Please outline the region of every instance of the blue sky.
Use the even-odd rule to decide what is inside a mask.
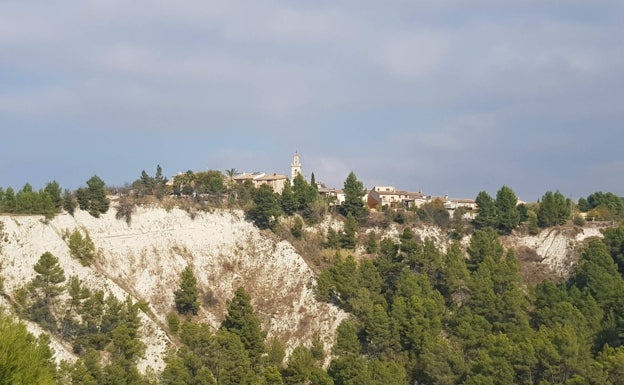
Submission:
[[[558,190],[575,199],[601,189],[624,195],[624,127],[624,5],[622,1],[497,0],[345,1],[289,2],[262,0],[247,2],[111,0],[57,1],[0,1],[0,185],[18,187],[28,182],[39,188],[52,179],[73,190],[95,174],[116,186],[136,179],[144,168],[152,175],[158,163],[169,176],[183,170],[230,169],[288,173],[293,151],[300,152],[305,174],[339,187],[352,169],[367,187],[386,185],[433,194],[473,198],[482,189],[494,194],[502,185],[510,185],[521,199],[535,200],[548,190]]]

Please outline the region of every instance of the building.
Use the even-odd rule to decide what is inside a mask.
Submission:
[[[291,165],[291,182],[299,175],[303,175],[302,173],[302,169],[298,152],[295,152],[294,156],[293,157],[293,161]]]
[[[238,183],[243,183],[247,181],[251,182],[255,185],[254,181],[257,179],[262,177],[266,175],[265,173],[261,172],[254,172],[252,173],[244,172],[242,173],[237,175],[233,177],[233,180]]]
[[[287,180],[287,175],[273,173],[269,175],[265,175],[254,180],[254,187],[258,187],[263,184],[267,184],[273,188],[274,192],[281,194],[284,188],[285,184]]]
[[[262,172],[247,173],[245,172],[234,177],[233,180],[237,183],[244,183],[249,180],[253,186],[257,188],[264,184],[270,185],[277,194],[282,192],[287,179],[287,175],[272,173],[274,174],[269,174]]]
[[[323,186],[319,186],[318,191],[321,196],[326,197],[332,198],[330,204],[334,206],[337,205],[341,205],[345,200],[345,194],[342,189],[328,188]]]
[[[367,205],[371,208],[392,207],[419,207],[428,201],[422,192],[410,192],[402,190],[397,190],[392,186],[376,186],[368,192]]]
[[[454,210],[461,207],[465,208],[469,210],[475,210],[477,206],[476,205],[476,201],[472,199],[456,198],[448,198],[444,203],[445,207],[449,210]]]
[[[448,210],[455,210],[461,207],[465,208],[469,210],[476,210],[476,204],[475,200],[471,199],[459,198],[451,198],[447,195],[444,196],[426,196],[427,202],[439,201],[443,203],[444,207]]]

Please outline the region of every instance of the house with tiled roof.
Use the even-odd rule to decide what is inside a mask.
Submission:
[[[274,174],[265,174],[264,176],[254,179],[254,183],[255,187],[259,187],[260,185],[265,184],[271,186],[276,193],[281,194],[288,179],[287,175],[272,173]]]
[[[271,186],[275,192],[281,194],[282,191],[287,180],[287,176],[282,174],[273,173],[269,174],[263,172],[259,172],[249,173],[245,172],[233,177],[233,180],[237,183],[243,183],[247,181],[251,182],[253,186],[257,188],[264,184]]]
[[[345,194],[342,189],[330,188],[320,185],[318,187],[318,191],[321,196],[326,197],[332,198],[330,205],[341,205],[345,200]]]
[[[447,195],[443,196],[427,196],[426,198],[428,202],[432,202],[438,200],[442,202],[447,210],[453,210],[457,209],[461,207],[465,208],[469,210],[474,210],[477,208],[476,201],[472,199],[460,198],[451,198]]]
[[[367,205],[371,208],[394,207],[403,207],[407,208],[412,207],[418,207],[427,202],[425,195],[420,192],[410,192],[403,190],[397,190],[392,186],[374,186],[368,193]]]

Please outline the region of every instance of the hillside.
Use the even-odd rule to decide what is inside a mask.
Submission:
[[[130,223],[116,218],[114,208],[98,219],[79,209],[74,216],[62,214],[47,222],[40,216],[0,216],[4,226],[2,241],[2,274],[5,279],[4,290],[10,296],[2,299],[5,308],[10,306],[7,300],[15,290],[32,279],[35,274],[33,267],[42,253],[49,251],[58,257],[66,276],[77,275],[90,289],[101,289],[122,300],[128,295],[135,300],[146,300],[149,304],[149,312],[141,315],[143,323],[141,334],[148,350],[138,367],[143,371],[161,371],[164,366],[163,358],[168,348],[178,340],[168,332],[166,316],[174,307],[174,291],[178,286],[181,271],[188,265],[193,267],[201,294],[202,306],[196,320],[206,322],[216,329],[224,318],[228,301],[238,287],[242,286],[250,293],[255,310],[270,338],[274,336],[285,342],[289,353],[296,345],[309,343],[315,334],[321,336],[326,351],[330,351],[335,339],[336,329],[347,314],[335,306],[315,300],[316,275],[290,243],[279,239],[269,231],[261,231],[245,220],[242,211],[220,210],[191,214],[181,209],[168,210],[158,207],[136,207]],[[580,246],[588,238],[602,236],[599,227],[587,226],[583,228],[549,228],[534,236],[516,234],[502,238],[503,245],[517,252],[525,283],[534,283],[547,278],[566,277],[575,263]],[[89,233],[101,255],[93,266],[85,267],[70,257],[65,235],[77,229]],[[419,239],[433,239],[441,250],[446,250],[451,243],[438,227],[420,225],[412,229]],[[70,346],[54,338],[52,344],[58,361],[75,359]],[[385,230],[373,229],[380,237],[389,237],[398,240],[400,232],[396,225],[392,225]],[[29,324],[29,329],[37,334],[42,332],[36,324]],[[465,250],[470,240],[466,236],[461,243]],[[320,229],[307,229],[316,232]]]
[[[143,316],[143,338],[148,348],[140,366],[144,371],[149,367],[157,371],[163,368],[163,354],[172,342],[167,333],[166,314],[173,309],[174,291],[178,286],[180,273],[188,264],[193,267],[202,296],[203,304],[198,318],[217,328],[223,319],[228,301],[240,285],[250,293],[254,307],[269,337],[276,336],[287,342],[287,351],[299,344],[311,340],[312,334],[319,333],[328,350],[333,342],[336,328],[347,314],[331,305],[316,301],[314,297],[315,275],[289,243],[277,239],[270,233],[261,232],[243,219],[242,211],[219,211],[197,213],[192,220],[187,212],[177,209],[171,209],[138,207],[129,226],[124,220],[115,219],[114,209],[97,219],[82,211],[77,211],[74,217],[64,213],[45,224],[40,216],[0,216],[0,221],[4,222],[4,235],[2,245],[2,273],[5,278],[5,292],[10,293],[34,277],[33,266],[43,252],[49,251],[58,257],[67,277],[77,275],[89,288],[109,291],[121,300],[127,296],[148,301],[150,306],[149,314]],[[68,247],[62,236],[64,232],[71,231],[77,228],[88,232],[94,243],[101,251],[101,257],[93,267],[85,267],[70,257]],[[71,354],[65,351],[59,343],[54,343],[57,359],[70,358]]]

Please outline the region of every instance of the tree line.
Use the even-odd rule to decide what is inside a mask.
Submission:
[[[194,172],[190,170],[174,177],[171,184],[162,172],[159,164],[153,177],[143,170],[138,179],[122,188],[114,189],[123,196],[119,203],[117,216],[130,222],[133,209],[142,199],[152,197],[161,200],[169,195],[193,197],[211,207],[220,207],[224,201],[231,207],[242,208],[249,219],[262,229],[277,229],[280,217],[298,217],[295,234],[300,233],[301,219],[309,224],[318,223],[327,213],[339,213],[346,219],[350,213],[359,224],[365,224],[368,210],[363,200],[366,190],[352,171],[344,182],[345,201],[337,206],[332,197],[320,196],[316,182],[308,183],[300,174],[292,181],[286,181],[283,191],[277,195],[268,184],[255,188],[250,181],[239,183],[234,182],[235,169],[228,170],[224,173],[214,170]],[[511,187],[503,186],[493,197],[483,190],[476,197],[477,212],[471,224],[476,228],[493,227],[503,234],[509,234],[520,225],[526,225],[529,232],[535,234],[539,229],[564,224],[573,218],[575,224],[583,224],[585,219],[615,221],[624,219],[624,199],[612,193],[595,192],[575,203],[558,191],[547,191],[538,202],[518,204],[518,199]],[[86,182],[86,187],[80,187],[76,191],[62,190],[56,181],[47,183],[44,189],[35,192],[29,183],[17,192],[11,187],[0,189],[0,212],[22,214],[39,214],[50,218],[64,210],[73,215],[76,206],[96,217],[108,211],[110,203],[106,196],[108,187],[100,177],[94,176]],[[425,223],[432,223],[444,229],[450,229],[451,235],[460,236],[470,231],[470,227],[466,227],[462,216],[468,211],[463,208],[454,210],[452,217],[441,201],[437,200],[406,210],[385,210],[400,225],[410,218]]]
[[[465,257],[457,243],[443,253],[429,240],[417,241],[409,228],[402,232],[399,243],[387,238],[382,240],[375,258],[358,262],[350,255],[337,255],[332,265],[319,275],[317,293],[319,299],[334,303],[350,313],[352,317],[340,325],[328,373],[335,384],[413,384],[621,384],[624,367],[624,300],[621,294],[624,289],[621,260],[623,252],[624,226],[605,232],[605,240],[592,240],[581,252],[581,258],[572,275],[566,282],[545,281],[527,290],[520,277],[515,253],[502,247],[497,230],[489,227],[475,231]]]

